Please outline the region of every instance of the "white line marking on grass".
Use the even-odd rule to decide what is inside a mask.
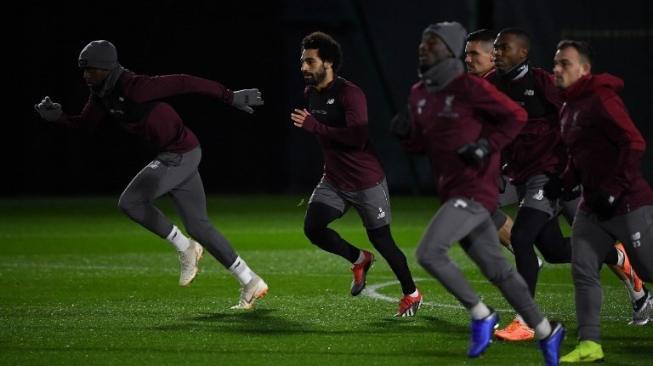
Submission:
[[[388,302],[398,302],[400,299],[381,294],[376,290],[392,285],[399,284],[399,281],[395,280],[394,281],[390,281],[372,285],[367,285],[362,294],[373,299],[380,300]],[[465,310],[465,308],[458,304],[447,304],[429,301],[424,301],[421,305],[427,305],[432,307],[436,307],[454,309],[460,309]],[[416,282],[420,281],[424,281],[427,279],[419,278],[412,279]],[[509,311],[512,309],[495,309],[501,311]]]
[[[367,285],[365,289],[363,290],[362,295],[369,297],[376,300],[380,300],[388,302],[396,302],[400,301],[400,299],[381,294],[376,290],[392,285],[399,284],[399,281],[395,280],[394,281],[390,281],[372,285]],[[433,307],[467,310],[461,305],[457,304],[449,304],[441,303],[430,301],[425,301],[421,304]],[[496,308],[495,310],[502,312],[514,312],[514,310],[510,308]],[[429,279],[417,278],[413,278],[414,282],[424,281]]]
[[[399,301],[400,299],[381,294],[376,290],[393,285],[400,284],[398,280],[394,280],[372,285],[367,285],[361,294],[372,299],[395,303]],[[422,305],[441,308],[458,309],[466,310],[463,306],[459,305],[441,303],[429,301],[424,301]],[[621,321],[625,318],[615,315],[602,315],[602,319],[613,321]],[[575,316],[572,314],[547,311],[546,315],[551,316]],[[494,310],[501,312],[507,312],[514,313],[514,309],[510,308],[497,308]],[[487,281],[473,280],[469,280],[470,283],[487,283]],[[429,280],[422,278],[413,278],[414,282]]]

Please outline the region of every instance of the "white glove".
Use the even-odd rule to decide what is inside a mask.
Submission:
[[[236,108],[244,111],[251,114],[255,112],[251,106],[260,106],[264,104],[260,91],[256,88],[252,89],[246,89],[235,91],[234,93],[232,105]]]
[[[61,104],[52,102],[49,96],[47,96],[39,103],[34,105],[35,109],[43,119],[47,121],[52,122],[59,120],[62,114],[62,109]]]

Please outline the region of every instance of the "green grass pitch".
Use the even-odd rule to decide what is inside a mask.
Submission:
[[[116,207],[117,197],[84,198],[0,199],[0,365],[129,365],[133,364],[180,365],[542,365],[541,355],[534,343],[494,343],[480,359],[470,360],[465,357],[468,338],[468,317],[450,294],[415,263],[414,248],[438,203],[433,197],[393,197],[393,235],[404,251],[426,302],[415,318],[401,319],[393,318],[401,291],[386,263],[379,257],[368,277],[368,287],[375,290],[354,298],[349,295],[350,275],[348,263],[311,245],[303,235],[302,226],[305,206],[298,207],[301,196],[216,196],[208,198],[209,213],[215,225],[231,242],[242,257],[270,284],[270,292],[252,312],[227,310],[238,300],[238,282],[209,255],[201,259],[201,272],[189,288],[178,288],[178,261],[171,246],[123,216]],[[624,288],[609,270],[603,270],[604,300],[602,316],[603,345],[608,365],[651,365],[653,357],[653,327],[626,326],[632,312]],[[570,351],[576,343],[573,289],[569,265],[546,265],[541,273],[536,300],[549,318],[563,320],[569,331],[562,353]],[[508,305],[457,246],[450,252],[488,304],[499,309],[503,326],[513,318]],[[361,247],[371,249],[357,214],[351,212],[333,225],[345,238]],[[169,200],[161,199],[158,205],[179,223]]]

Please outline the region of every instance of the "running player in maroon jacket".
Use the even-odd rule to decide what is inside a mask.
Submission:
[[[495,72],[494,42],[496,38],[496,31],[488,29],[480,29],[467,35],[465,46],[465,54],[464,61],[467,67],[467,72],[482,78],[490,78]],[[498,231],[500,241],[508,250],[514,254],[510,240],[511,232],[514,223],[512,218],[502,211],[501,207],[514,204],[518,202],[516,188],[508,182],[508,178],[501,175],[500,180],[500,184],[499,207],[492,214],[492,218]],[[542,263],[538,256],[538,263],[541,267]]]
[[[591,75],[592,61],[588,45],[583,42],[566,40],[559,43],[554,59],[555,84],[563,90],[562,95],[564,102],[561,112],[562,139],[568,148],[570,158],[561,179],[563,192],[571,189],[578,184],[582,184],[582,200],[572,228],[572,269],[576,298],[576,312],[580,344],[576,349],[562,358],[563,362],[589,362],[601,360],[604,356],[600,343],[600,311],[603,299],[600,281],[600,271],[604,256],[613,246],[615,239],[620,240],[629,256],[632,265],[642,279],[649,282],[653,279],[653,190],[641,174],[640,163],[646,146],[645,141],[630,118],[622,100],[617,94],[623,87],[623,80],[608,74]],[[640,307],[641,323],[646,324],[649,320],[653,299],[647,290],[637,302]]]
[[[466,32],[458,22],[444,22],[430,25],[425,29],[418,49],[421,81],[412,87],[409,99],[413,121],[410,139],[403,144],[411,151],[421,151],[427,154],[431,163],[434,182],[442,203],[426,230],[417,249],[417,257],[420,264],[431,274],[471,313],[471,333],[468,357],[479,357],[491,343],[494,329],[499,320],[497,312],[485,304],[467,281],[463,273],[448,255],[449,249],[457,242],[491,282],[499,289],[504,297],[524,318],[529,325],[535,329],[535,336],[539,340],[547,365],[557,365],[560,345],[565,332],[561,324],[548,321],[538,309],[523,279],[502,254],[497,232],[490,216],[497,206],[500,151],[516,137],[525,124],[527,116],[523,109],[485,80],[465,72],[461,60]]]
[[[259,89],[249,89],[233,92],[217,82],[183,74],[151,77],[137,74],[125,69],[118,63],[117,52],[113,44],[104,40],[90,42],[80,53],[78,62],[90,90],[90,96],[80,115],[70,116],[62,112],[61,105],[45,97],[35,108],[44,120],[71,126],[93,126],[103,122],[114,124],[139,137],[158,150],[158,156],[135,176],[121,195],[118,205],[126,215],[160,237],[168,240],[179,253],[181,272],[179,282],[180,286],[188,286],[198,273],[198,263],[205,247],[224,267],[229,269],[242,285],[240,303],[232,308],[251,308],[255,300],[265,295],[269,287],[236,253],[225,238],[213,227],[207,215],[205,194],[202,181],[197,169],[201,158],[201,150],[197,137],[184,123],[172,106],[160,99],[176,95],[191,93],[204,94],[249,113],[253,113],[251,106],[263,105]],[[187,231],[191,238],[186,237],[152,202],[165,194],[170,194]]]
[[[494,41],[496,37],[496,32],[488,29],[482,29],[472,32],[467,36],[465,44],[465,55],[464,60],[467,67],[467,72],[482,78],[486,78],[495,73],[494,58]],[[500,187],[499,206],[492,214],[492,218],[498,231],[500,242],[510,251],[514,253],[510,241],[511,230],[513,225],[513,219],[499,208],[506,205],[517,203],[517,195],[514,186],[506,181],[508,179],[501,176],[500,181],[502,183]],[[391,132],[400,139],[405,138],[410,125],[410,116],[408,110],[403,110],[393,118],[391,125]],[[538,258],[538,263],[542,263]]]
[[[405,257],[394,241],[390,232],[391,210],[385,175],[370,142],[369,135],[366,99],[361,89],[351,82],[337,75],[342,58],[340,45],[330,36],[321,32],[315,32],[305,37],[302,42],[301,69],[307,86],[305,92],[309,101],[309,109],[295,109],[291,114],[292,124],[317,136],[324,155],[324,174],[310,198],[304,224],[304,232],[311,242],[324,250],[340,256],[353,263],[353,279],[351,290],[353,296],[359,295],[366,285],[366,275],[374,259],[372,252],[359,249],[343,239],[338,233],[328,227],[331,222],[343,216],[350,206],[354,207],[362,219],[370,241],[386,260],[401,283],[403,295],[396,316],[413,316],[421,305],[422,297],[414,283]]]
[[[552,75],[540,68],[532,67],[528,61],[531,39],[525,31],[517,28],[506,28],[499,33],[494,43],[496,72],[487,78],[500,90],[522,106],[528,112],[528,122],[517,137],[503,152],[503,159],[507,166],[504,170],[517,189],[520,205],[511,234],[511,243],[514,250],[517,268],[527,283],[532,296],[536,295],[536,286],[540,266],[534,249],[535,245],[548,263],[569,263],[571,259],[571,247],[569,238],[564,238],[556,215],[561,211],[571,225],[576,212],[577,198],[573,196],[574,191],[568,192],[563,199],[547,197],[544,193],[544,186],[556,184],[567,160],[566,148],[561,140],[558,111],[562,103],[558,90],[554,85]],[[519,341],[532,339],[533,332],[518,315],[506,328],[497,330],[496,336],[504,340]],[[627,256],[621,247],[615,247],[606,254],[605,264],[627,267]],[[631,276],[633,284],[639,279]]]

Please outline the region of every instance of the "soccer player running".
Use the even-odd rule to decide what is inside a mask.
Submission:
[[[86,45],[79,55],[78,63],[90,91],[89,98],[80,115],[68,115],[63,113],[61,105],[46,97],[34,107],[43,119],[71,127],[94,127],[101,123],[109,123],[139,137],[158,151],[158,155],[133,178],[120,197],[118,206],[130,218],[162,238],[167,239],[178,252],[181,269],[179,286],[188,286],[196,276],[204,247],[226,268],[237,278],[241,285],[240,303],[231,308],[250,309],[256,300],[266,294],[268,286],[236,253],[229,243],[212,225],[207,214],[205,193],[198,169],[201,157],[201,150],[197,137],[184,123],[172,106],[160,99],[176,95],[192,93],[202,94],[216,99],[249,113],[253,113],[252,106],[263,105],[259,89],[247,89],[233,92],[217,82],[183,74],[156,76],[139,75],[124,68],[118,62],[117,51],[113,44],[105,40],[96,40]],[[165,194],[170,195],[190,237],[185,236],[152,202]]]
[[[527,118],[525,111],[485,80],[466,73],[461,59],[466,32],[458,22],[443,22],[430,25],[424,30],[418,50],[421,80],[412,87],[409,99],[413,121],[410,137],[402,143],[409,151],[426,153],[431,163],[433,176],[442,204],[426,229],[417,250],[417,261],[446,288],[471,314],[471,336],[467,356],[479,357],[491,343],[494,329],[499,320],[498,313],[484,303],[466,280],[463,273],[447,254],[454,242],[459,242],[462,248],[479,267],[482,273],[499,289],[506,300],[521,314],[529,325],[534,328],[547,365],[558,365],[559,350],[565,331],[561,323],[549,322],[538,309],[524,281],[502,254],[497,232],[490,215],[497,207],[500,150],[519,133]]]
[[[630,118],[622,100],[617,94],[623,87],[623,80],[609,74],[591,75],[592,61],[588,45],[584,42],[565,40],[559,43],[554,58],[554,68],[555,84],[563,90],[562,96],[565,103],[561,111],[562,136],[570,155],[565,172],[561,178],[563,192],[571,189],[578,184],[583,185],[582,200],[572,228],[572,274],[574,282],[579,344],[574,350],[562,358],[561,362],[592,362],[602,360],[604,356],[600,341],[600,311],[603,299],[600,281],[600,268],[606,253],[612,249],[615,239],[620,240],[629,256],[632,265],[643,280],[653,282],[653,191],[641,174],[640,168],[641,158],[645,150],[645,141]],[[653,302],[651,295],[646,292],[637,302],[646,312],[647,323]]]
[[[496,32],[489,29],[480,29],[467,35],[465,46],[464,61],[467,67],[467,72],[482,78],[486,78],[495,72],[494,59],[494,41],[496,37]],[[513,225],[513,221],[511,217],[498,208],[492,214],[493,221],[498,231],[500,241],[511,253],[513,250],[510,241],[511,230]],[[408,110],[403,110],[393,118],[391,125],[391,132],[400,139],[405,138],[410,130],[410,116]],[[508,183],[506,178],[502,176],[500,179],[499,207],[517,203],[517,196],[514,185]],[[542,263],[538,258],[538,263]]]
[[[570,239],[563,237],[557,217],[560,205],[564,207],[563,213],[571,224],[575,215],[579,190],[567,192],[560,200],[545,193],[545,186],[556,186],[567,159],[566,148],[561,140],[558,112],[562,103],[558,90],[554,85],[552,75],[542,69],[533,67],[529,64],[530,36],[523,30],[516,28],[506,28],[499,33],[494,43],[496,72],[488,78],[496,87],[522,106],[528,112],[528,122],[513,142],[509,144],[503,152],[503,160],[507,165],[504,171],[517,189],[520,205],[511,234],[511,242],[515,255],[517,269],[528,285],[531,296],[535,297],[537,280],[540,266],[534,249],[535,245],[548,263],[569,263],[571,259]],[[497,338],[509,341],[531,340],[535,334],[518,313],[515,318],[507,327],[496,331]],[[628,258],[622,247],[614,247],[606,253],[605,264],[628,267]],[[633,284],[640,280],[631,271],[627,271]]]
[[[316,135],[324,155],[324,174],[311,196],[305,218],[304,231],[308,239],[323,250],[340,256],[352,263],[353,279],[350,293],[356,297],[365,287],[367,273],[375,258],[371,252],[357,248],[345,240],[336,232],[328,227],[331,222],[343,216],[351,205],[356,209],[364,224],[370,241],[386,260],[400,282],[403,294],[396,316],[414,316],[422,302],[422,297],[414,283],[405,257],[394,241],[390,231],[391,213],[387,184],[384,173],[370,142],[369,135],[367,108],[365,95],[357,85],[337,75],[342,59],[341,46],[330,36],[319,31],[308,35],[302,40],[301,69],[307,86],[305,91],[309,104],[308,109],[295,109],[290,116],[294,125]]]
[[[496,32],[489,29],[480,29],[467,35],[465,46],[465,54],[464,61],[467,67],[467,72],[482,78],[487,78],[494,74],[495,70],[494,41],[496,37]],[[508,182],[508,178],[502,175],[500,178],[499,208],[492,213],[492,219],[498,231],[500,241],[508,250],[514,254],[510,240],[511,232],[514,223],[511,217],[501,210],[500,207],[517,203],[517,193],[515,187]],[[539,257],[537,257],[539,267],[543,264]]]

